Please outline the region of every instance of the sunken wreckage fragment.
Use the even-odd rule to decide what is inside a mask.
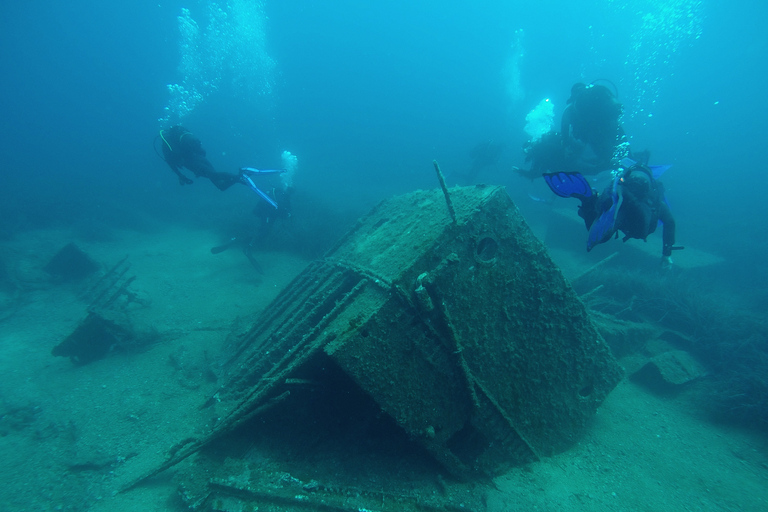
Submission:
[[[152,474],[166,469],[287,397],[291,384],[306,378],[309,367],[336,367],[356,386],[454,476],[491,475],[568,447],[621,378],[621,372],[608,347],[591,322],[584,306],[534,235],[503,188],[478,186],[449,190],[456,220],[452,219],[440,190],[418,191],[383,201],[361,220],[320,260],[309,265],[272,303],[253,326],[233,344],[222,386],[210,403],[215,404],[220,421],[206,438],[190,440]]]

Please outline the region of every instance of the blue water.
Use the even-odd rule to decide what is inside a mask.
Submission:
[[[506,145],[497,164],[479,170],[475,181],[503,185],[533,225],[551,214],[551,205],[530,200],[534,184],[512,172],[512,166],[524,166],[525,116],[548,97],[558,123],[574,82],[612,81],[625,108],[624,127],[634,148],[651,150],[651,164],[672,164],[662,179],[677,222],[677,242],[688,249],[674,254],[678,262],[706,251],[722,259],[722,263],[679,272],[745,304],[763,316],[768,303],[765,224],[768,219],[768,175],[765,162],[768,74],[768,3],[761,0],[480,0],[473,2],[450,0],[315,0],[217,1],[6,0],[0,3],[0,245],[25,231],[91,225],[94,231],[141,229],[185,223],[231,236],[230,225],[256,223],[251,211],[259,199],[246,187],[235,186],[223,193],[203,178],[183,188],[157,153],[159,129],[180,122],[200,138],[217,170],[233,172],[241,167],[276,168],[286,150],[297,156],[295,219],[327,220],[335,234],[381,199],[420,188],[438,187],[431,161],[436,159],[452,184],[473,165],[470,153],[478,143],[491,140]],[[765,331],[742,335],[762,359],[742,361],[736,370],[765,367]],[[585,253],[586,230],[575,235],[573,251],[597,263],[608,251]],[[740,338],[718,340],[738,357]],[[765,404],[765,383],[753,393]],[[662,249],[659,231],[647,241]],[[315,249],[333,240],[307,242]],[[631,310],[635,291],[625,297]]]
[[[186,218],[185,209],[227,209],[227,201],[243,201],[240,191],[222,196],[206,182],[182,188],[153,150],[153,139],[163,124],[180,121],[201,138],[218,170],[280,165],[280,152],[288,149],[300,158],[296,187],[335,207],[360,211],[389,194],[436,186],[430,161],[437,158],[447,175],[470,167],[469,151],[479,142],[491,139],[507,144],[499,165],[484,170],[477,180],[506,185],[525,212],[527,182],[509,172],[510,165],[522,165],[525,115],[544,98],[552,99],[558,120],[573,82],[607,79],[615,83],[626,112],[624,122],[635,148],[652,150],[652,163],[674,163],[664,180],[678,220],[678,242],[725,256],[738,268],[763,260],[767,248],[761,225],[766,217],[764,154],[767,101],[764,57],[768,52],[768,37],[763,27],[768,11],[763,2],[741,0],[725,3],[708,0],[601,0],[596,2],[408,1],[370,2],[351,1],[111,2],[78,0],[62,3],[36,1],[4,2],[0,10],[0,100],[2,105],[0,194],[3,231],[64,223],[115,209]],[[174,84],[197,92],[199,100],[185,104],[168,87]],[[189,23],[197,24],[197,39],[190,38]]]

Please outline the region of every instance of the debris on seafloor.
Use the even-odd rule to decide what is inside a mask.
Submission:
[[[687,352],[682,350],[672,350],[660,354],[649,360],[645,365],[632,375],[632,380],[658,390],[671,389],[684,385],[705,376],[707,372],[703,365]]]
[[[69,357],[72,362],[79,365],[86,364],[104,357],[117,347],[130,343],[135,335],[124,315],[115,315],[114,312],[93,310],[88,312],[85,318],[81,320],[75,330],[60,343],[53,348],[51,353],[55,356]]]
[[[45,266],[44,270],[53,277],[66,281],[74,281],[81,280],[93,274],[99,269],[99,265],[86,253],[79,248],[76,244],[70,242],[55,254]]]
[[[52,355],[56,356],[69,357],[74,364],[80,365],[89,363],[104,357],[116,349],[132,347],[146,342],[152,335],[136,333],[125,310],[127,304],[142,301],[128,288],[136,277],[128,274],[130,267],[126,256],[101,276],[84,292],[83,297],[90,300],[86,315],[66,338],[52,349]]]

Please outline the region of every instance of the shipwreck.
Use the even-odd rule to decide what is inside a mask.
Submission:
[[[576,293],[531,231],[503,187],[477,186],[414,192],[384,200],[354,226],[321,260],[312,263],[288,285],[252,326],[233,339],[225,359],[221,388],[204,405],[215,408],[219,421],[206,436],[184,440],[151,475],[167,469],[212,444],[232,436],[247,437],[276,414],[284,425],[306,422],[307,406],[337,410],[338,402],[353,401],[345,411],[360,411],[352,420],[388,424],[419,457],[432,460],[440,492],[420,493],[410,476],[411,487],[385,484],[386,476],[371,484],[333,481],[341,477],[304,471],[304,479],[279,472],[271,465],[228,454],[225,463],[213,456],[181,473],[182,491],[190,507],[200,510],[242,510],[261,505],[270,510],[443,510],[483,508],[463,494],[446,489],[445,479],[458,482],[486,481],[510,468],[565,449],[575,441],[621,377],[621,371]],[[311,446],[302,446],[304,460],[311,460]],[[324,407],[322,402],[332,395],[336,405]]]

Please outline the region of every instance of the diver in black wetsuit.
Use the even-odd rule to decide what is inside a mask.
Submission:
[[[579,162],[579,169],[582,173],[595,174],[615,167],[614,162],[628,155],[623,154],[619,155],[619,146],[627,140],[620,122],[623,107],[612,92],[604,85],[576,83],[571,87],[571,96],[567,101],[568,105],[564,111],[561,120],[561,134],[564,146]],[[591,150],[592,155],[584,153],[587,148]]]
[[[293,186],[288,186],[282,183],[277,186],[273,187],[266,192],[277,203],[278,207],[274,208],[266,202],[259,202],[252,212],[260,219],[260,225],[257,236],[260,239],[268,239],[277,223],[289,224],[291,220],[291,200],[294,190]]]
[[[588,230],[599,216],[613,206],[613,202],[617,200],[617,212],[613,228],[624,233],[624,241],[633,238],[645,240],[656,230],[659,220],[663,225],[663,244],[662,251],[663,263],[669,263],[675,241],[675,220],[664,198],[663,184],[653,178],[652,172],[647,166],[635,165],[625,170],[617,180],[615,186],[610,186],[600,195],[595,194],[592,208],[589,208],[589,202],[584,202],[579,209],[579,215],[584,219]]]
[[[619,230],[625,234],[623,241],[633,238],[646,240],[648,236],[656,230],[659,220],[663,226],[662,267],[668,267],[672,264],[671,255],[673,250],[683,248],[675,246],[675,220],[664,198],[663,185],[654,178],[652,169],[647,166],[625,159],[626,167],[622,167],[612,183],[599,195],[580,173],[565,172],[544,174],[545,180],[554,193],[561,197],[576,197],[582,201],[577,214],[584,219],[589,235],[587,246],[588,252],[596,245],[609,241]]]
[[[211,248],[211,253],[218,254],[236,245],[241,247],[243,252],[249,261],[259,273],[264,273],[254,254],[260,246],[263,250],[265,244],[274,236],[276,225],[280,223],[283,230],[282,234],[290,234],[290,225],[292,216],[291,207],[291,199],[294,192],[294,187],[281,183],[262,192],[269,198],[272,202],[262,201],[257,204],[253,211],[254,215],[259,218],[259,225],[255,232],[242,236],[233,237],[222,245]]]
[[[185,167],[197,177],[207,178],[218,188],[223,191],[236,183],[244,183],[241,175],[216,171],[212,164],[207,160],[205,151],[202,147],[201,141],[190,132],[182,126],[177,125],[165,130],[161,130],[159,135],[163,142],[162,147],[164,159],[171,169],[178,177],[180,185],[190,184],[194,182],[183,174],[180,169]]]
[[[623,107],[612,92],[604,85],[576,83],[571,87],[571,94],[561,118],[561,129],[559,133],[551,131],[536,140],[525,145],[526,159],[531,165],[529,169],[512,168],[515,172],[532,180],[547,172],[576,172],[591,175],[616,168],[618,161],[627,156],[642,163],[647,163],[648,156],[647,152],[630,154],[626,136],[620,123]]]

